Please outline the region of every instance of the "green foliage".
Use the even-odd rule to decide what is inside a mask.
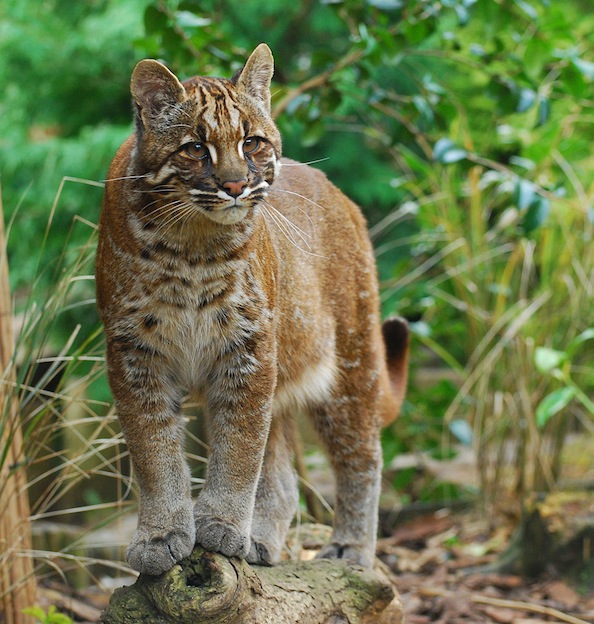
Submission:
[[[589,328],[571,340],[562,352],[548,347],[538,347],[535,351],[535,366],[540,373],[551,376],[562,384],[559,388],[555,389],[542,399],[536,409],[536,421],[539,427],[544,428],[551,418],[566,408],[573,399],[577,399],[587,411],[590,416],[594,417],[594,403],[572,378],[571,372],[572,362],[581,346],[594,338],[594,328]],[[592,386],[594,375],[594,370],[590,370],[588,386]]]
[[[240,68],[248,52],[262,40],[270,44],[276,59],[272,105],[283,134],[285,155],[314,163],[362,206],[370,222],[382,283],[384,313],[403,312],[413,323],[413,382],[401,420],[385,433],[386,459],[399,452],[427,449],[436,454],[453,435],[471,440],[483,460],[483,484],[496,483],[497,447],[529,445],[514,467],[524,488],[554,483],[555,458],[540,476],[538,467],[522,471],[557,434],[568,412],[587,407],[579,392],[587,396],[594,384],[582,349],[564,358],[555,369],[543,371],[534,362],[549,348],[566,354],[572,339],[593,327],[592,209],[592,82],[594,78],[594,16],[585,0],[546,4],[535,0],[449,0],[441,2],[386,0],[301,1],[288,4],[282,0],[134,0],[126,3],[104,0],[75,4],[60,0],[12,2],[0,7],[0,74],[4,87],[0,109],[0,164],[5,208],[13,219],[9,250],[13,285],[24,292],[35,279],[37,262],[23,241],[40,241],[62,177],[102,181],[116,147],[130,130],[129,77],[134,63],[143,56],[161,58],[183,78],[197,73],[228,76]],[[54,258],[59,257],[74,215],[96,223],[102,189],[67,181],[63,189],[43,261],[45,283],[55,283]],[[444,365],[463,381],[417,388],[414,372],[423,365]],[[82,322],[75,310],[65,322]]]
[[[147,0],[134,0],[124,3],[104,0],[75,4],[61,0],[49,0],[43,3],[10,1],[0,6],[0,78],[3,88],[0,104],[0,168],[5,213],[12,218],[21,245],[9,245],[12,285],[18,288],[27,287],[34,278],[35,270],[31,258],[31,246],[22,242],[41,240],[54,198],[63,176],[102,181],[115,151],[130,129],[130,105],[127,87],[131,68],[137,57],[130,44],[141,32],[141,15]],[[87,189],[67,188],[56,219],[65,235],[75,215],[97,222],[101,193],[89,194]],[[48,252],[58,256],[64,244],[63,237],[49,242]]]
[[[73,620],[69,617],[58,612],[56,606],[50,606],[46,612],[40,607],[33,607],[22,610],[24,614],[32,616],[41,624],[73,624]]]

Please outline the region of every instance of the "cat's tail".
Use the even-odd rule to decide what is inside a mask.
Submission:
[[[400,317],[394,317],[385,321],[382,326],[382,332],[385,345],[387,367],[393,401],[389,401],[390,407],[384,415],[384,426],[393,421],[399,415],[406,391],[408,376],[408,361],[410,334],[406,320]]]

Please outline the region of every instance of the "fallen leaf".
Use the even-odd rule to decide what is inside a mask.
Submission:
[[[522,577],[516,575],[490,574],[487,573],[483,574],[474,574],[467,577],[463,583],[470,589],[481,589],[488,586],[492,586],[503,589],[512,589],[522,587],[524,583]]]
[[[510,609],[493,607],[491,606],[486,606],[481,610],[490,618],[495,622],[499,624],[511,624],[514,622],[514,618],[517,616],[517,612]]]
[[[400,544],[412,542],[418,542],[426,539],[431,536],[445,532],[454,525],[452,519],[448,517],[431,515],[415,519],[414,521],[400,526],[395,530],[391,537],[387,540],[393,544]]]
[[[580,598],[579,594],[565,583],[559,580],[549,582],[545,585],[544,590],[550,599],[560,603],[567,607],[572,608],[579,604]]]

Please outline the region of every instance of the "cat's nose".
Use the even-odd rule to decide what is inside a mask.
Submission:
[[[246,180],[240,180],[223,182],[222,186],[229,195],[236,198],[243,192],[247,185]]]

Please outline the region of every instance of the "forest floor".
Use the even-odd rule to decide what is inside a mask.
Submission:
[[[404,603],[407,624],[480,624],[485,623],[508,624],[536,624],[544,622],[566,622],[576,624],[594,624],[594,586],[582,580],[570,581],[559,576],[553,566],[536,579],[531,580],[515,575],[490,572],[489,568],[509,544],[511,529],[504,527],[489,530],[487,520],[479,518],[473,511],[452,512],[441,510],[422,515],[398,525],[391,536],[378,541],[378,555],[392,572],[394,583]],[[73,591],[65,585],[53,582],[41,587],[42,606],[55,605],[60,612],[70,615],[75,622],[96,623],[109,600],[110,591]]]
[[[554,560],[540,570],[537,578],[530,579],[514,574],[495,572],[494,567],[511,542],[518,515],[510,513],[510,505],[505,506],[507,512],[487,517],[470,506],[454,511],[452,505],[434,506],[431,511],[420,512],[411,504],[411,509],[399,508],[395,501],[386,500],[387,506],[401,510],[394,516],[385,512],[381,521],[384,538],[378,541],[378,556],[389,570],[404,604],[406,624],[537,624],[545,622],[566,622],[572,624],[594,624],[594,544],[589,544],[589,552],[581,552],[579,558],[587,562],[587,573],[564,576]],[[76,592],[64,583],[47,581],[42,585],[40,606],[47,608],[53,604],[60,612],[70,615],[76,623],[98,623],[101,612],[106,607],[115,586],[134,583],[134,577],[100,578],[92,589]],[[584,501],[567,505],[565,499],[552,501],[554,509],[551,514],[563,528],[562,533],[567,536],[573,520],[581,516],[591,525],[594,514],[594,497],[588,493],[581,497],[572,495],[571,500]],[[440,462],[432,471],[447,481],[471,484],[473,480],[473,461],[461,454],[454,463]],[[572,466],[581,456],[588,466],[566,472],[565,476],[574,481],[587,475],[592,484],[592,441],[589,437],[583,449],[575,444],[571,447]],[[323,493],[331,490],[327,468],[323,465],[320,470],[310,472],[317,489]],[[134,522],[127,529],[133,530]]]
[[[566,622],[581,624],[594,622],[594,585],[587,586],[584,580],[571,581],[561,578],[552,565],[539,578],[530,580],[516,575],[496,573],[489,570],[509,544],[511,529],[504,527],[489,530],[486,520],[477,518],[473,512],[455,513],[441,511],[416,518],[399,526],[391,537],[381,540],[378,547],[379,556],[392,569],[395,584],[404,603],[407,624],[478,624],[487,623],[510,624],[537,624],[541,622]]]

